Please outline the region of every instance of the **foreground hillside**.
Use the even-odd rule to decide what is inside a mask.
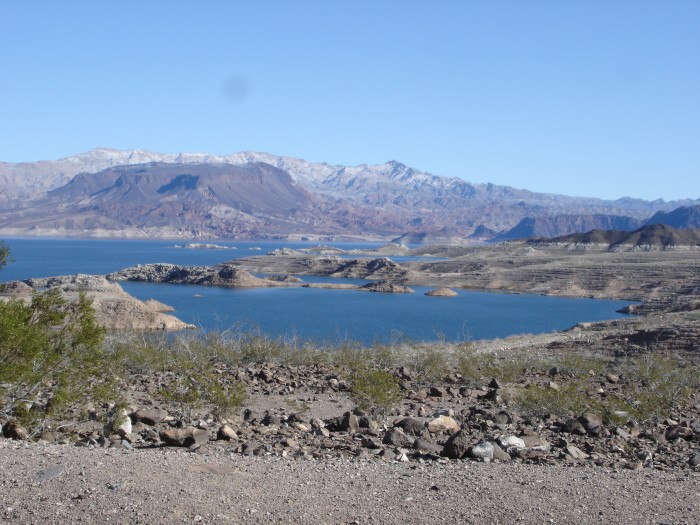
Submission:
[[[85,337],[60,336],[57,349],[87,343],[104,364],[90,379],[73,386],[87,393],[103,382],[112,398],[67,402],[59,413],[61,383],[83,367],[38,377],[30,372],[37,362],[13,368],[36,383],[21,381],[2,368],[0,467],[0,518],[7,523],[432,523],[473,522],[694,523],[700,510],[697,495],[700,485],[700,290],[697,249],[635,250],[638,235],[622,251],[609,248],[622,239],[611,233],[591,234],[583,242],[513,243],[476,249],[452,246],[422,248],[442,259],[398,264],[384,257],[343,260],[320,247],[308,253],[283,250],[237,262],[262,273],[316,273],[384,280],[387,285],[416,282],[575,295],[601,295],[641,299],[643,316],[579,326],[560,332],[463,343],[316,346],[313,342],[276,340],[257,333],[155,335],[112,333],[103,341],[86,335],[99,333],[83,306]],[[287,275],[281,281],[256,277],[233,265],[185,268],[162,264],[125,269],[111,278],[232,286],[299,285]],[[99,294],[120,295],[118,287],[101,277],[69,276],[16,283],[16,291],[33,286],[71,295],[80,283],[90,284],[98,312],[106,313]],[[17,354],[16,337],[0,338],[0,357],[11,364]],[[407,248],[391,244],[378,252],[406,253]],[[51,317],[45,319],[48,335],[55,335]],[[29,402],[10,394],[29,391]],[[28,346],[42,352],[44,344]]]

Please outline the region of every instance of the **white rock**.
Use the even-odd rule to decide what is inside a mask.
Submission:
[[[498,441],[502,448],[507,449],[511,447],[521,448],[525,448],[525,444],[524,440],[515,436],[509,435],[511,436],[502,436]]]
[[[128,410],[122,409],[119,414],[119,418],[123,422],[118,426],[117,431],[118,434],[123,437],[132,433],[132,423],[127,411]]]

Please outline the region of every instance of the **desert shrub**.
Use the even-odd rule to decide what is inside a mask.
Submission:
[[[141,333],[132,332],[127,334],[123,332],[118,334],[110,334],[105,341],[106,349],[112,353],[123,369],[129,373],[144,374],[167,370],[170,360],[170,351],[168,339],[163,334]]]
[[[356,405],[362,410],[369,413],[374,417],[382,417],[392,410],[398,403],[402,399],[403,395],[397,378],[384,370],[370,369],[364,369],[356,370],[352,378],[351,398]]]
[[[372,367],[373,362],[371,350],[358,344],[349,343],[345,343],[332,350],[332,364],[339,368],[347,370],[352,374]]]
[[[279,361],[284,352],[284,344],[280,341],[260,332],[258,329],[247,333],[241,333],[238,339],[238,351],[240,355],[240,362],[244,364],[257,363],[270,363]]]
[[[376,343],[372,346],[371,353],[371,360],[376,367],[380,369],[390,369],[396,367],[399,363],[401,358],[399,350],[395,344]]]
[[[215,420],[220,421],[229,417],[237,412],[241,407],[247,398],[247,391],[245,385],[238,381],[233,381],[224,386],[220,382],[210,381],[206,383],[205,392],[205,397],[207,402],[212,406],[211,412]]]
[[[453,372],[453,366],[451,361],[452,353],[442,344],[435,343],[433,344],[424,345],[415,349],[409,360],[409,366],[414,374],[414,379],[420,383],[429,384],[442,381]]]
[[[596,412],[600,410],[599,401],[587,393],[585,383],[578,381],[570,381],[560,385],[558,389],[542,385],[531,385],[523,390],[515,397],[514,402],[518,405],[525,415],[541,417],[550,414],[557,416],[576,415],[591,411]]]
[[[579,352],[569,352],[552,359],[552,366],[556,366],[560,374],[573,377],[581,378],[589,376],[591,371],[598,375],[604,374],[606,368],[610,362],[610,359],[602,355],[586,354]]]
[[[116,401],[119,397],[116,386],[116,363],[111,353],[105,351],[103,343],[104,331],[98,326],[91,300],[82,292],[74,303],[65,301],[57,289],[33,295],[29,304],[19,300],[0,302],[0,417],[17,418],[33,433],[40,432],[50,420],[55,421],[63,417],[78,404],[93,402],[98,405]]]
[[[525,355],[519,353],[503,357],[499,357],[493,354],[479,353],[469,344],[461,344],[456,347],[455,352],[458,370],[465,382],[477,383],[484,382],[494,378],[506,382],[512,382],[521,378],[526,372],[528,368],[528,361]]]
[[[642,421],[669,416],[673,409],[685,402],[693,391],[700,387],[700,368],[697,364],[675,357],[650,353],[631,359],[621,365],[621,369],[626,378],[624,392],[626,398],[632,406],[631,413],[635,419]]]
[[[247,396],[246,387],[241,382],[219,375],[214,365],[220,355],[221,348],[212,348],[208,343],[207,338],[189,335],[175,338],[161,350],[167,361],[166,370],[167,383],[158,392],[156,396],[167,402],[174,404],[182,419],[188,422],[192,421],[197,411],[208,406],[213,417],[218,420],[228,417],[241,407]]]

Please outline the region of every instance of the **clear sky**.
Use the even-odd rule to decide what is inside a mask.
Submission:
[[[148,1],[0,0],[0,160],[12,162],[61,158],[97,147],[225,154],[249,149],[337,164],[381,163],[393,159],[430,173],[547,192],[607,198],[630,196],[651,199],[700,198],[700,0],[470,1],[353,0]]]

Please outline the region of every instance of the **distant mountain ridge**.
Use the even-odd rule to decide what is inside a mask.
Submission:
[[[581,248],[587,246],[607,246],[608,251],[647,251],[692,249],[700,251],[700,229],[694,228],[676,228],[663,224],[649,224],[631,232],[615,230],[594,230],[584,233],[578,233],[547,239],[534,239],[530,243],[561,244],[575,246]]]
[[[663,224],[677,228],[700,228],[700,206],[684,206],[675,209],[669,212],[658,212],[644,223],[648,225],[659,224]]]
[[[379,165],[339,166],[256,152],[243,152],[225,156],[194,153],[164,154],[143,150],[117,150],[101,148],[60,160],[29,163],[0,163],[0,231],[30,234],[89,234],[99,229],[103,235],[143,235],[219,237],[232,236],[309,235],[401,236],[405,233],[432,236],[446,230],[461,238],[474,234],[484,239],[521,233],[556,235],[595,228],[633,229],[658,212],[669,212],[677,208],[700,205],[700,199],[668,202],[622,198],[614,201],[538,193],[494,184],[475,184],[453,177],[443,177],[422,172],[395,161]],[[253,173],[262,178],[258,185],[245,178],[245,192],[234,199],[236,188],[226,186],[226,180]],[[115,176],[122,170],[125,177]]]

